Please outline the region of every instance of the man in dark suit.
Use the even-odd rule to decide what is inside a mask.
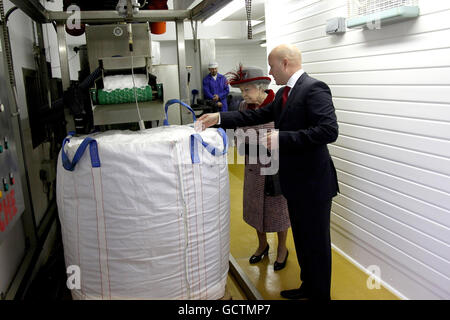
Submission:
[[[278,91],[273,102],[265,107],[255,110],[239,111],[204,115],[199,120],[205,128],[217,124],[225,128],[248,126],[275,121],[275,128],[279,130],[268,135],[267,148],[279,148],[279,173],[282,192],[287,200],[294,241],[301,272],[300,276],[302,281],[300,288],[281,291],[281,296],[290,299],[330,299],[331,269],[330,215],[332,198],[339,192],[336,172],[326,144],[336,141],[338,134],[338,126],[330,90],[326,84],[307,75],[302,69],[301,52],[297,47],[290,45],[281,45],[272,50],[268,58],[270,69],[269,74],[273,76],[277,84],[286,86]],[[269,142],[274,140],[275,146]]]

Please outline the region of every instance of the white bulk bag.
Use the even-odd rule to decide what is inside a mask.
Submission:
[[[227,143],[225,132],[221,129],[208,129],[198,134],[191,126],[165,126],[138,132],[124,131],[112,131],[81,137],[66,137],[58,160],[57,177],[57,202],[62,231],[66,267],[70,268],[68,284],[76,288],[71,291],[74,299],[218,299],[223,297],[227,278],[229,258],[229,181],[226,155]]]

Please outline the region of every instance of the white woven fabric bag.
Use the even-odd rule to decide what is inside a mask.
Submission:
[[[138,132],[124,131],[113,131],[82,137],[68,137],[65,141],[58,161],[57,176],[57,202],[62,231],[66,267],[73,266],[80,271],[78,280],[71,276],[68,281],[79,282],[79,287],[72,290],[73,299],[218,299],[223,297],[227,278],[229,258],[229,182],[226,153],[227,139],[222,129],[208,129],[198,134],[191,126],[165,126]]]

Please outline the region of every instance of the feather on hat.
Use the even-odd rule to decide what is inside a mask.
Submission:
[[[238,87],[242,84],[249,83],[261,83],[270,84],[271,78],[265,75],[262,69],[258,67],[243,67],[242,64],[239,64],[238,70],[226,73],[225,75],[227,78],[229,86],[230,85],[233,87]]]

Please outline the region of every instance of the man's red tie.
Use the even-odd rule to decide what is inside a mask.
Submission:
[[[291,88],[289,86],[285,86],[282,97],[282,107],[284,108],[285,105],[288,98],[288,95]]]

